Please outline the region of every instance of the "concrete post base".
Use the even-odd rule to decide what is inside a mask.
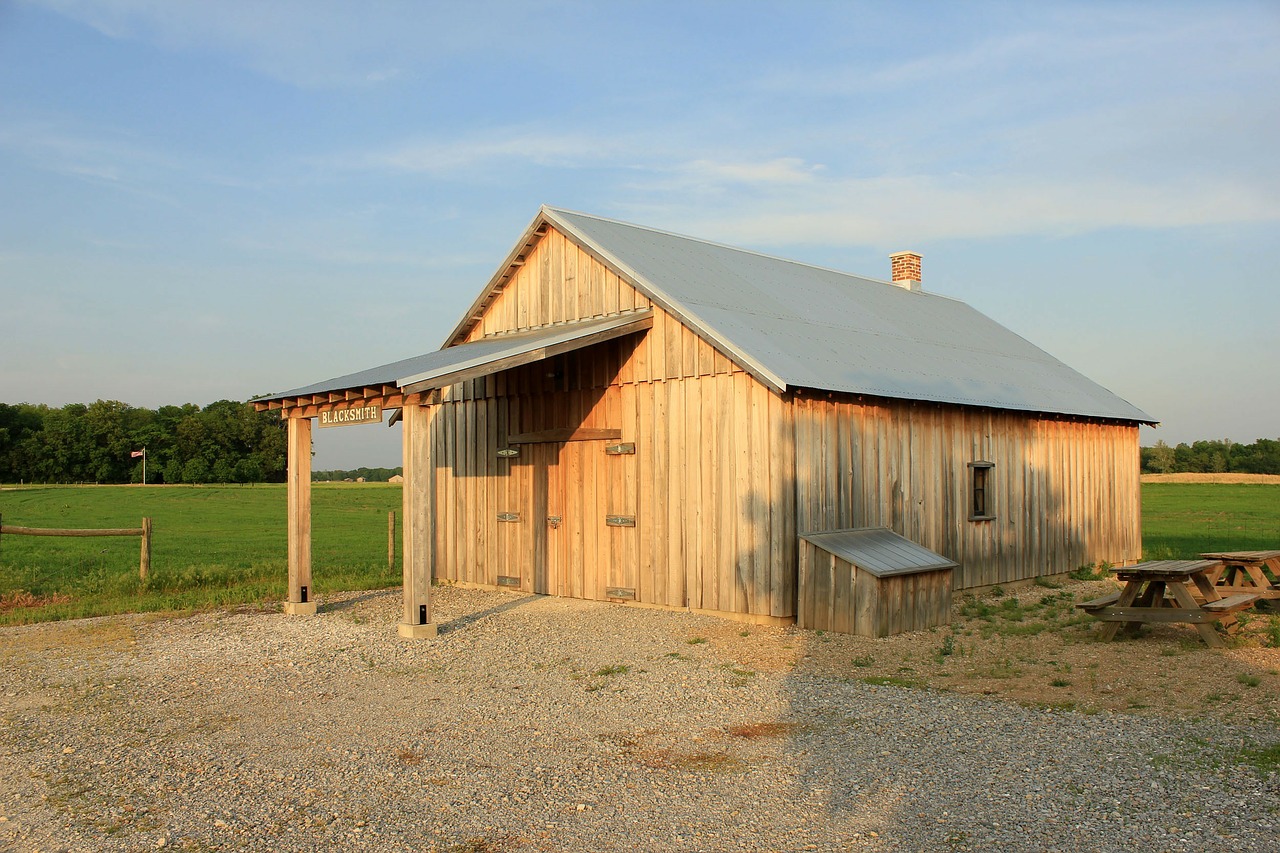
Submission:
[[[283,612],[288,615],[308,616],[313,615],[317,612],[317,607],[316,602],[312,601],[304,602],[296,602],[286,601],[283,605]]]
[[[434,622],[422,624],[412,624],[400,622],[397,627],[399,636],[408,639],[428,639],[436,637],[438,632],[438,624]]]

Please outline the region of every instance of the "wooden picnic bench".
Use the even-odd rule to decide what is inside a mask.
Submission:
[[[1201,558],[1219,561],[1219,568],[1209,571],[1210,581],[1217,587],[1219,594],[1236,593],[1254,594],[1265,600],[1280,600],[1280,550],[1262,550],[1258,551],[1239,551],[1201,554]]]
[[[1219,624],[1229,634],[1236,628],[1235,613],[1252,606],[1260,596],[1251,592],[1236,592],[1224,597],[1211,580],[1212,573],[1222,565],[1217,559],[1154,561],[1113,569],[1117,579],[1125,582],[1125,586],[1114,593],[1075,605],[1105,623],[1101,636],[1104,641],[1112,640],[1120,629],[1133,636],[1143,624],[1170,622],[1193,624],[1209,647],[1221,649],[1225,645],[1214,629]]]

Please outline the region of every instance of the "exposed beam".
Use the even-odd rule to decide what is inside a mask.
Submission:
[[[508,443],[513,444],[560,442],[606,440],[616,440],[621,438],[622,433],[620,429],[586,428],[564,428],[517,434],[508,435],[507,439]]]

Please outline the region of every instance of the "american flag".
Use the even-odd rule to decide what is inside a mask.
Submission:
[[[145,455],[145,450],[141,450],[137,451],[131,451],[131,458],[141,457]]]

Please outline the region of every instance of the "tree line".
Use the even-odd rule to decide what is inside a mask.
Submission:
[[[1236,443],[1228,439],[1195,441],[1191,444],[1180,443],[1173,447],[1160,440],[1154,446],[1141,448],[1141,469],[1143,473],[1235,473],[1280,474],[1280,440],[1260,439],[1251,444]]]
[[[403,467],[390,468],[380,467],[369,468],[365,466],[356,469],[346,470],[335,470],[312,471],[312,480],[318,482],[334,482],[362,480],[366,482],[388,482],[392,476],[403,475]]]
[[[0,404],[0,482],[69,483],[119,483],[142,482],[142,459],[130,454],[146,448],[146,471],[148,483],[223,483],[284,482],[287,465],[287,433],[278,413],[258,412],[248,403],[220,400],[202,408],[194,404],[163,406],[155,410],[130,406],[121,402],[100,400],[88,405],[76,403],[54,408],[43,404]]]

